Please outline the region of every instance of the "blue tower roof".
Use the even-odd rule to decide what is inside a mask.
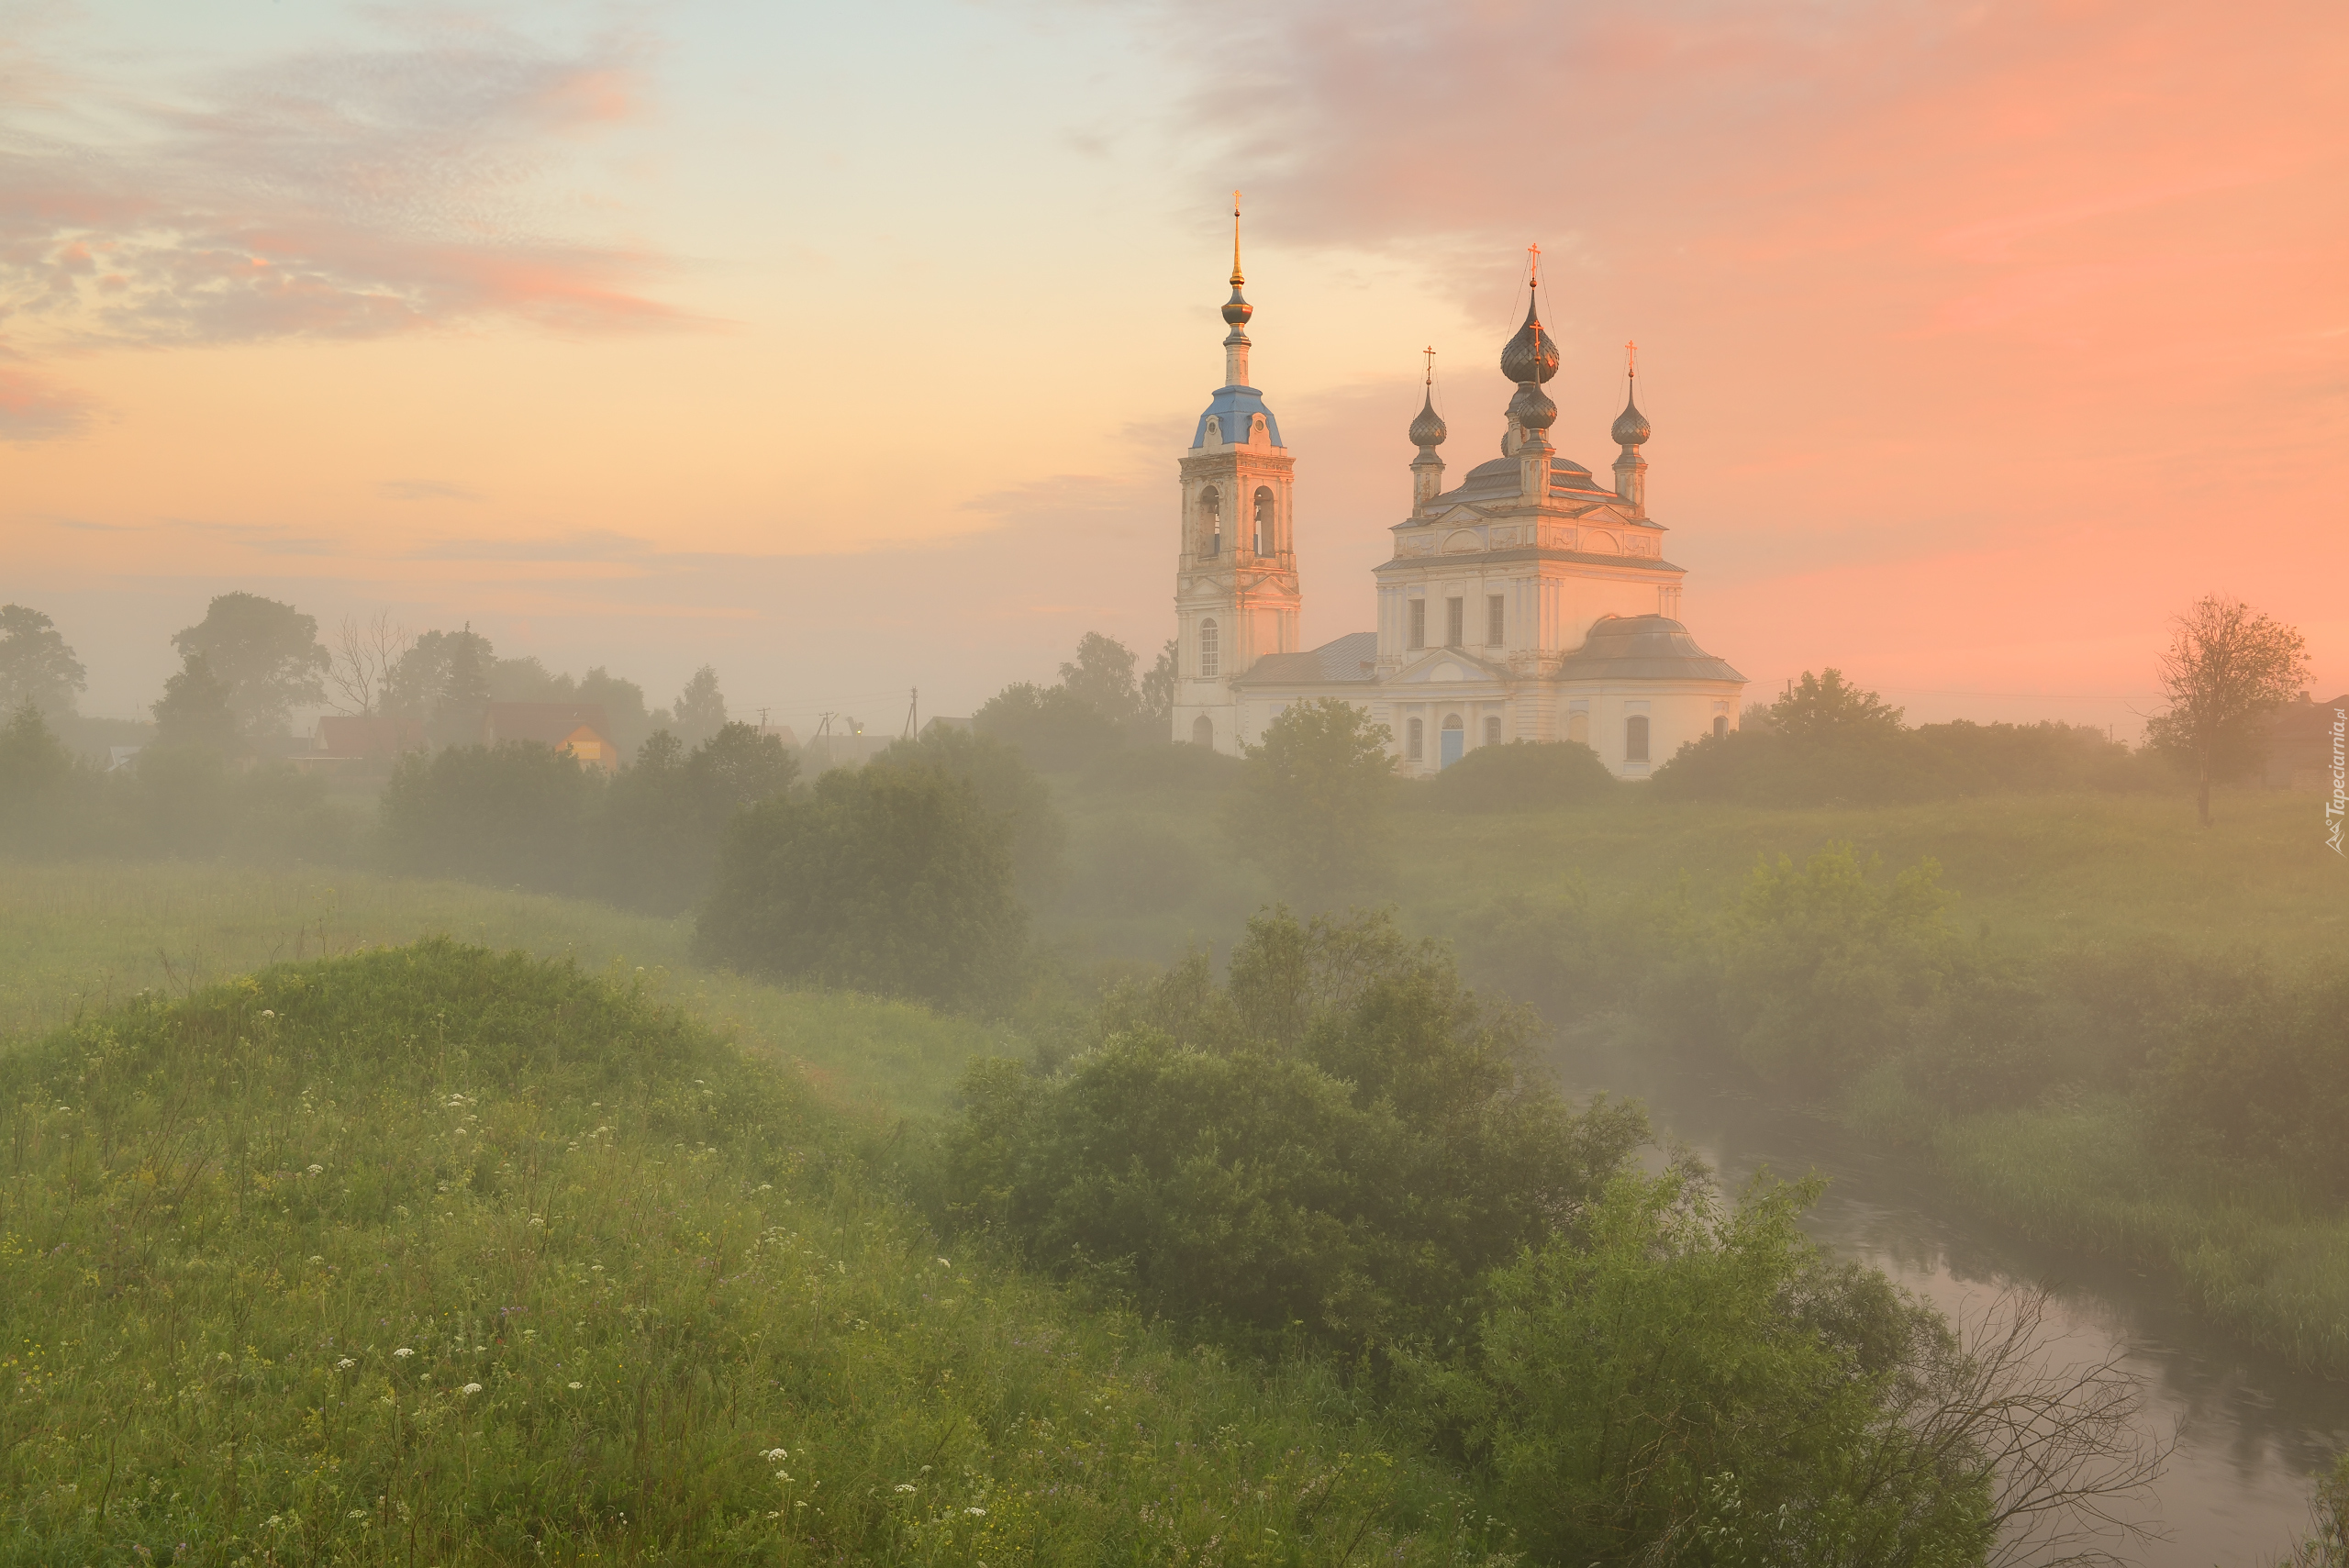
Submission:
[[[1219,417],[1225,440],[1230,440],[1234,430],[1246,431],[1248,416],[1260,414],[1264,417],[1271,443],[1275,446],[1282,446],[1277,422],[1256,388],[1240,385],[1225,385],[1216,391],[1208,407],[1202,412],[1195,431],[1194,448],[1204,444],[1206,438],[1206,421],[1209,416]]]

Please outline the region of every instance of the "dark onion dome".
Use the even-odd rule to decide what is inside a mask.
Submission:
[[[1499,361],[1502,373],[1511,382],[1520,384],[1537,379],[1545,383],[1556,374],[1560,362],[1555,339],[1538,321],[1536,302],[1530,300],[1528,315],[1519,332],[1506,343]]]
[[[1651,431],[1649,422],[1637,407],[1634,400],[1628,394],[1626,408],[1616,417],[1610,430],[1610,439],[1621,446],[1638,446],[1648,440]]]
[[[1409,426],[1408,438],[1418,447],[1431,448],[1440,445],[1446,439],[1448,432],[1444,422],[1432,407],[1431,392],[1423,405],[1423,408]]]
[[[1557,412],[1556,406],[1534,381],[1528,380],[1520,384],[1507,410],[1508,417],[1528,430],[1546,430],[1553,424]]]
[[[1252,317],[1252,307],[1242,296],[1241,285],[1235,275],[1231,297],[1221,308],[1222,318],[1234,328],[1241,328]]]

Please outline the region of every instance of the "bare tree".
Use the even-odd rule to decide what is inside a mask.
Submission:
[[[2174,618],[2172,641],[2159,663],[2169,707],[2148,722],[2147,741],[2190,762],[2198,778],[2198,820],[2205,828],[2210,825],[2210,795],[2212,780],[2257,763],[2265,739],[2261,720],[2301,688],[2310,676],[2302,634],[2235,599],[2206,595],[2187,614]]]
[[[340,697],[336,706],[342,713],[369,717],[381,713],[391,673],[412,642],[406,629],[394,624],[387,610],[364,622],[349,614],[342,618],[333,649],[328,679]]]
[[[1988,1568],[2121,1563],[2114,1548],[2154,1538],[2157,1530],[2143,1516],[2176,1442],[2148,1431],[2141,1423],[2138,1382],[2115,1350],[2098,1359],[2063,1363],[2052,1359],[2045,1290],[2009,1293],[1960,1327],[1958,1341],[1909,1391],[1900,1420],[1914,1445],[1910,1461],[1984,1476],[1988,1483],[1989,1521],[1998,1537],[1985,1561]]]

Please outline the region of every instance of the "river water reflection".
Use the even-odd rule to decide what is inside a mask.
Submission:
[[[1806,1227],[1826,1247],[1879,1267],[1955,1318],[1977,1314],[2003,1290],[2041,1284],[2054,1289],[2052,1359],[2083,1362],[2119,1347],[2144,1393],[2143,1416],[2150,1430],[2177,1441],[2153,1503],[2163,1538],[2114,1548],[2149,1568],[2243,1568],[2277,1562],[2308,1524],[2310,1477],[2349,1441],[2349,1383],[2321,1381],[2217,1335],[2190,1318],[2168,1281],[2032,1246],[1965,1219],[1900,1163],[1820,1119],[1716,1088],[1692,1076],[1649,1073],[1569,1058],[1560,1067],[1577,1090],[1604,1086],[1645,1099],[1661,1137],[1687,1144],[1718,1171],[1731,1193],[1762,1167],[1790,1179],[1816,1171],[1831,1184]]]

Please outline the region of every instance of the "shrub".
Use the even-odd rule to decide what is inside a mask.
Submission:
[[[1766,1074],[1820,1088],[1888,1054],[1903,1036],[1913,1011],[1936,996],[1955,954],[1955,937],[1940,917],[1948,896],[1939,886],[1939,866],[1929,858],[1886,883],[1876,875],[1877,862],[1861,862],[1848,844],[1830,843],[1798,867],[1789,857],[1758,862],[1716,939],[1720,1018],[1742,1059]]]
[[[680,914],[707,897],[728,824],[739,809],[787,791],[798,775],[798,762],[776,737],[761,735],[751,724],[727,723],[689,752],[668,730],[658,731],[639,748],[634,765],[611,781],[595,832],[593,884],[614,903],[662,914]]]
[[[931,770],[968,781],[982,809],[1006,825],[1017,890],[1030,904],[1041,903],[1057,891],[1063,880],[1066,827],[1046,784],[1018,749],[982,734],[933,727],[915,740],[895,741],[880,760],[892,766]]]
[[[740,815],[729,828],[715,890],[696,921],[696,951],[703,959],[750,972],[956,1006],[978,1006],[1003,998],[1020,978],[1026,915],[1013,895],[1010,824],[985,808],[973,781],[936,769],[875,762],[862,769],[829,771],[807,795],[773,797]]]
[[[1589,801],[1611,796],[1622,787],[1590,747],[1577,742],[1540,743],[1521,740],[1497,746],[1478,747],[1436,774],[1425,786],[1431,805],[1457,811],[1500,811],[1536,809],[1563,803]]]
[[[1255,1344],[1300,1340],[1360,1349],[1409,1337],[1455,1337],[1469,1283],[1567,1220],[1645,1135],[1637,1111],[1601,1105],[1577,1116],[1521,1060],[1522,1019],[1480,1007],[1437,949],[1405,942],[1384,917],[1305,924],[1283,911],[1258,917],[1232,960],[1230,984],[1218,987],[1199,957],[1149,985],[1118,992],[1102,1007],[1100,1045],[1051,1075],[1006,1061],[975,1063],[963,1084],[964,1111],[948,1141],[948,1191],[964,1224],[991,1226],[1027,1258],[1063,1275],[1106,1274],[1152,1311]]]
[[[382,797],[380,818],[384,852],[395,869],[417,874],[443,875],[546,892],[569,892],[584,862],[601,781],[570,754],[536,742],[505,742],[493,747],[452,746],[432,755],[409,751],[396,764]]]
[[[1429,1402],[1462,1454],[1492,1475],[1500,1506],[1538,1561],[1849,1565],[1976,1562],[1995,1535],[1987,1466],[1964,1434],[1913,1431],[1906,1420],[1920,1383],[1956,1359],[1949,1334],[1931,1310],[1897,1294],[1879,1275],[1827,1264],[1796,1223],[1819,1189],[1759,1184],[1731,1212],[1683,1172],[1655,1179],[1619,1177],[1574,1239],[1554,1239],[1497,1272],[1471,1351],[1454,1362],[1417,1366]]]

